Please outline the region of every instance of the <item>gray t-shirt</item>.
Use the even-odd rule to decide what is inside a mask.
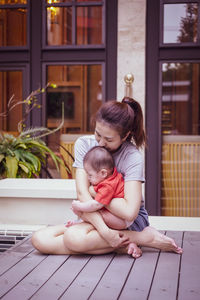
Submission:
[[[113,154],[114,161],[118,172],[121,173],[125,181],[132,181],[132,180],[144,182],[145,181],[143,173],[143,159],[142,155],[135,145],[130,142],[124,142],[118,150]],[[75,143],[75,161],[73,167],[79,168],[83,168],[83,158],[86,153],[93,147],[98,145],[94,135],[86,135],[88,136],[83,136],[77,139]]]

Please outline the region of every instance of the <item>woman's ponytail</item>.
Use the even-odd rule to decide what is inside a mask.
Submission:
[[[146,145],[146,136],[144,128],[143,119],[143,115],[141,107],[139,103],[133,99],[129,97],[124,97],[122,100],[122,102],[128,104],[134,112],[134,118],[133,120],[131,133],[128,138],[129,138],[129,141],[132,137],[134,139],[135,143],[138,148]]]

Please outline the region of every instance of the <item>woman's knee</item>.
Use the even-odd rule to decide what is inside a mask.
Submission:
[[[34,232],[31,238],[31,241],[33,245],[36,249],[39,249],[41,244],[42,239],[41,238],[41,232],[39,231],[35,231],[37,232]]]
[[[78,253],[83,253],[87,251],[88,249],[88,233],[91,231],[90,228],[87,228],[87,229],[83,226],[75,225],[70,227],[65,231],[63,239],[65,246],[71,250]]]
[[[45,243],[45,239],[44,232],[41,230],[34,232],[31,238],[32,245],[39,251],[43,253],[48,254],[49,250],[48,251],[47,243]]]

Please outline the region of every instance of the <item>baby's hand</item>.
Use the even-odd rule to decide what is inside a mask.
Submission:
[[[80,203],[82,203],[78,200],[73,200],[72,203],[72,209],[79,210],[81,211],[81,207]]]
[[[74,213],[75,214],[79,217],[81,217],[82,213],[79,207],[81,202],[78,200],[74,200],[73,199],[71,208]]]

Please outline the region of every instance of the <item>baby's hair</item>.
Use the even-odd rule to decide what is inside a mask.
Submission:
[[[113,172],[114,168],[114,161],[112,156],[108,150],[103,147],[99,146],[95,146],[88,151],[84,157],[83,162],[84,166],[86,164],[88,164],[97,172],[104,168],[108,170],[110,170],[110,174]]]

